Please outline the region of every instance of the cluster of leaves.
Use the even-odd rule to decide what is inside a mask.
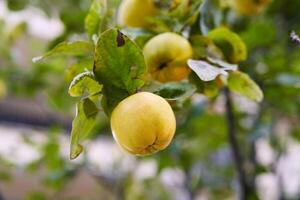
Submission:
[[[23,8],[27,3],[40,7],[48,13],[55,7],[59,9],[60,17],[66,27],[66,31],[48,46],[55,47],[42,57],[35,59],[37,67],[39,73],[32,73],[32,84],[25,83],[20,85],[30,86],[23,89],[36,90],[47,74],[55,72],[56,76],[60,75],[66,64],[60,60],[48,60],[53,57],[70,57],[76,62],[66,69],[66,80],[70,82],[69,93],[72,97],[77,97],[77,114],[73,122],[71,145],[71,158],[78,156],[82,150],[82,142],[90,136],[89,132],[97,122],[98,115],[104,111],[108,115],[118,102],[128,96],[140,90],[147,90],[162,96],[172,103],[172,107],[177,108],[177,117],[179,121],[177,137],[168,149],[155,156],[161,169],[167,166],[180,166],[191,178],[190,189],[195,190],[200,187],[215,189],[226,188],[218,194],[228,192],[228,187],[232,187],[229,182],[232,178],[232,167],[231,163],[216,164],[211,156],[227,146],[224,117],[212,108],[223,88],[227,87],[232,91],[256,101],[264,101],[259,105],[261,110],[257,115],[258,122],[249,127],[244,127],[242,123],[250,117],[245,113],[236,109],[238,120],[238,131],[246,134],[240,135],[239,143],[245,147],[242,154],[249,155],[248,147],[261,137],[267,138],[275,131],[271,128],[280,118],[297,119],[292,128],[292,136],[299,139],[299,131],[296,127],[300,111],[299,94],[299,52],[299,47],[289,40],[289,34],[292,29],[299,33],[300,3],[293,1],[274,0],[267,12],[259,16],[253,17],[238,16],[230,9],[222,7],[219,1],[194,1],[190,4],[182,4],[175,6],[168,0],[157,1],[162,10],[160,15],[151,20],[157,25],[152,29],[121,27],[117,29],[114,17],[119,1],[95,0],[91,2],[87,1],[41,1],[19,0],[21,7],[15,8],[17,4],[13,1],[7,1],[9,6],[14,10]],[[194,59],[188,63],[193,72],[189,77],[188,81],[164,84],[144,82],[141,78],[147,71],[141,51],[142,47],[149,39],[157,34],[166,31],[175,32],[187,36],[194,49]],[[16,72],[5,72],[1,77],[8,86],[10,91],[16,91],[16,87],[10,88],[16,82],[6,77],[29,77]],[[211,101],[206,104],[194,104],[190,98],[195,92],[211,97]],[[72,34],[85,32],[88,37],[83,36],[85,40],[64,42]],[[207,176],[199,178],[199,174],[194,174],[193,169],[198,166],[201,161],[206,164],[201,168]],[[60,96],[67,100],[65,105],[69,105],[71,100],[66,97],[66,88],[61,87],[57,95],[52,93],[51,96]],[[0,43],[1,52],[5,52],[7,45]],[[278,143],[274,142],[274,149],[282,149]],[[262,93],[256,83],[264,90],[264,100]],[[224,169],[223,173],[218,173],[219,169]],[[9,51],[1,55],[9,55]],[[63,86],[67,84],[61,80]]]
[[[125,98],[143,89],[145,82],[142,77],[147,73],[147,69],[141,49],[143,44],[135,41],[142,41],[138,38],[148,38],[147,30],[133,33],[134,29],[126,28],[124,32],[129,34],[128,36],[123,33],[122,29],[111,28],[107,25],[114,25],[114,19],[108,13],[112,10],[106,0],[95,0],[91,5],[89,12],[85,19],[85,28],[91,40],[85,41],[64,42],[59,44],[53,49],[42,56],[33,59],[34,63],[55,56],[86,56],[93,55],[93,69],[77,75],[73,80],[69,88],[70,95],[74,97],[80,97],[81,99],[77,106],[77,113],[73,122],[73,126],[71,140],[71,158],[73,159],[79,155],[83,149],[81,143],[88,135],[95,123],[97,114],[102,110],[109,116],[116,105]],[[194,34],[190,33],[189,37],[194,39],[195,43],[194,47],[196,52],[195,59],[202,59],[200,60],[189,60],[188,64],[190,67],[200,79],[194,79],[199,92],[216,96],[222,87],[226,86],[233,91],[257,101],[261,101],[263,96],[261,90],[249,76],[237,70],[237,65],[233,65],[226,62],[237,63],[246,59],[246,49],[245,45],[238,35],[226,28],[218,28],[210,32],[205,36],[201,34]],[[201,5],[202,1],[189,2],[187,1],[182,1],[174,8],[167,6],[167,10],[162,7],[166,5],[173,5],[166,2],[161,2],[161,14],[157,17],[153,18],[153,23],[157,25],[151,31],[155,34],[166,31],[181,32],[192,26],[198,22],[199,9]],[[169,100],[177,100],[182,102],[189,97],[195,92],[195,86],[186,82],[179,83],[167,83],[156,87],[148,84],[147,88],[151,88],[153,92]],[[205,53],[210,49],[206,45],[215,47],[212,53],[220,57],[210,56]],[[201,51],[201,47],[203,52],[200,55],[196,53]],[[101,106],[97,105],[100,98]],[[219,84],[215,81],[218,77]],[[208,90],[214,89],[214,93]],[[137,35],[131,39],[133,34]],[[210,82],[210,85],[203,82]],[[228,75],[228,70],[232,71]],[[210,88],[212,83],[214,88]]]

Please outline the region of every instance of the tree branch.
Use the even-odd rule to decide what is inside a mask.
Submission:
[[[243,159],[239,149],[238,142],[236,137],[237,133],[236,132],[235,119],[233,111],[232,103],[230,95],[230,91],[226,88],[225,88],[226,108],[226,116],[228,128],[228,135],[230,144],[235,165],[238,175],[239,182],[240,188],[240,199],[242,200],[246,200],[247,198],[248,193],[248,189],[245,171],[244,172],[243,165]]]
[[[44,127],[59,126],[64,128],[67,130],[71,130],[71,125],[72,121],[70,116],[66,114],[52,111],[41,103],[30,99],[24,98],[14,97],[10,96],[0,101],[0,122],[9,122],[18,123],[36,126]]]

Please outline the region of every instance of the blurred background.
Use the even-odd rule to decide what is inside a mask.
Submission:
[[[88,39],[84,29],[84,20],[92,0],[0,0],[0,200],[45,200],[49,199],[78,200],[120,199],[139,200],[173,199],[178,200],[237,199],[240,189],[228,139],[224,97],[221,93],[212,99],[198,94],[184,103],[184,107],[176,112],[178,125],[175,139],[167,149],[155,155],[142,158],[130,155],[122,151],[112,139],[108,120],[104,115],[99,117],[92,139],[86,142],[85,153],[73,161],[69,161],[69,137],[72,120],[75,114],[75,100],[68,95],[68,85],[80,67],[91,65],[91,61],[82,59],[80,64],[71,59],[53,59],[46,63],[33,63],[32,58],[43,54],[60,42],[67,40]],[[249,55],[247,61],[241,64],[241,69],[252,77],[263,89],[265,97],[262,103],[258,104],[234,94],[234,104],[239,143],[251,195],[250,199],[275,200],[288,199],[295,200],[300,198],[300,46],[292,42],[289,36],[292,30],[300,34],[300,0],[273,0],[265,12],[258,16],[250,17],[237,16],[232,12],[231,26],[242,38],[248,47]],[[119,1],[115,0],[113,4],[118,5]]]

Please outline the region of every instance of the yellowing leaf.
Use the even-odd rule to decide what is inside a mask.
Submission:
[[[263,93],[257,84],[246,74],[242,72],[238,71],[234,71],[229,74],[229,75],[227,83],[228,83],[228,87],[231,91],[241,95],[258,102],[262,101],[263,97]]]
[[[99,84],[94,78],[93,72],[87,71],[76,76],[71,83],[69,87],[69,91],[70,96],[75,97],[80,97],[93,95],[100,92],[102,89],[102,85]]]
[[[94,61],[91,59],[80,59],[80,60],[70,66],[66,68],[64,76],[65,81],[67,82],[71,82],[75,76],[86,71],[92,71]]]
[[[225,56],[229,62],[234,63],[238,63],[244,60],[246,60],[247,56],[247,49],[245,44],[242,40],[238,35],[227,28],[225,27],[220,27],[215,29],[208,33],[208,37],[212,39],[216,45],[220,48]]]

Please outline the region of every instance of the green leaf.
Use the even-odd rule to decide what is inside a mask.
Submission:
[[[201,80],[198,75],[194,72],[192,72],[189,77],[189,81],[195,85],[197,89],[197,92],[201,93],[208,97],[213,98],[214,98],[218,95],[219,91],[222,86],[219,84],[217,84],[217,81],[219,80],[208,81],[206,82]]]
[[[19,11],[25,8],[27,4],[29,4],[28,0],[7,0],[7,5],[8,9],[12,10],[13,11]]]
[[[86,98],[77,103],[76,112],[76,116],[73,121],[72,126],[71,138],[70,155],[70,159],[74,159],[80,155],[80,154],[83,150],[82,141],[87,138],[87,137],[94,126],[96,121],[96,117],[99,111],[94,102],[92,101],[88,98]]]
[[[120,89],[112,86],[110,87],[103,87],[103,92],[102,90],[103,96],[101,102],[102,107],[105,113],[106,113],[109,117],[112,112],[114,108],[118,105],[118,103],[130,95],[128,93],[126,90]]]
[[[63,42],[59,44],[51,50],[43,55],[39,57],[36,57],[31,60],[34,62],[38,62],[43,61],[46,59],[61,56],[92,56],[94,51],[94,48],[92,43],[85,41],[76,41],[72,42]]]
[[[101,30],[106,14],[107,10],[107,1],[105,0],[94,0],[91,5],[90,9],[85,19],[85,27],[86,31],[89,35],[91,38],[94,34],[98,34]]]
[[[220,90],[220,86],[217,84],[216,80],[212,81],[206,82],[204,84],[203,94],[207,96],[208,97],[213,98],[217,97],[217,94],[218,96]]]
[[[69,95],[73,97],[85,97],[93,95],[100,92],[102,89],[102,85],[101,85],[95,80],[93,72],[87,71],[76,76],[71,83],[69,87]]]
[[[141,49],[132,41],[125,35],[116,29],[111,29],[102,33],[99,38],[97,42],[95,54],[95,60],[94,73],[99,83],[103,84],[104,90],[103,94],[106,101],[113,101],[111,102],[106,102],[106,105],[112,106],[116,105],[117,101],[121,100],[120,97],[125,98],[130,95],[136,93],[138,89],[144,85],[144,81],[142,79],[147,70],[143,55]],[[106,92],[112,88],[116,88],[112,91]],[[105,110],[108,111],[113,109],[110,107]]]
[[[248,98],[258,102],[262,101],[263,97],[263,93],[257,84],[246,74],[242,72],[238,71],[234,71],[230,73],[228,79],[228,86],[230,90]]]
[[[71,82],[75,76],[86,71],[92,71],[94,62],[92,59],[80,59],[80,60],[68,67],[67,68],[65,71],[65,81],[67,82]]]
[[[127,91],[131,94],[135,93],[145,82],[140,78],[145,74],[146,70],[146,66],[142,52],[140,48],[132,41],[125,35],[116,29],[111,29],[106,31],[100,36],[96,46],[95,58],[95,62],[94,73],[99,82],[106,86],[114,86],[123,89]]]
[[[228,61],[232,63],[239,63],[240,61],[244,61],[247,57],[247,49],[245,44],[241,38],[237,34],[225,27],[220,27],[213,30],[208,33],[208,37],[212,39],[215,44],[220,48]]]
[[[186,99],[192,96],[196,90],[196,87],[193,85],[189,83],[185,82],[169,82],[158,87],[153,93],[154,93],[168,100],[177,100]]]
[[[224,58],[224,56],[221,50],[215,45],[211,39],[205,36],[201,35],[192,35],[190,39],[194,52],[196,60],[197,59],[199,59],[207,57],[212,57],[222,59]]]

